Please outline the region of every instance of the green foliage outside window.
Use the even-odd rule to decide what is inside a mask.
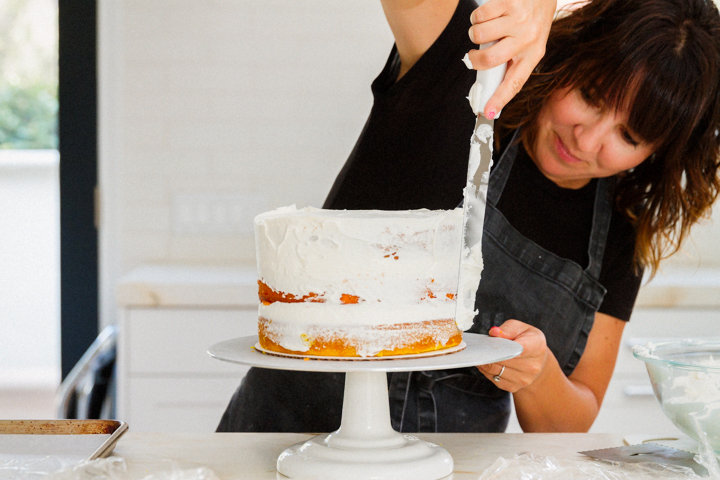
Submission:
[[[13,85],[0,85],[0,149],[57,149],[57,97],[55,85],[32,84],[19,86]]]
[[[57,0],[0,0],[0,149],[57,149],[57,134]]]

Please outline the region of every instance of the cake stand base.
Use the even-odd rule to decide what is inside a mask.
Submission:
[[[454,464],[451,456],[445,449],[412,436],[400,434],[391,428],[389,409],[386,372],[347,372],[341,426],[333,433],[317,436],[287,448],[277,459],[278,472],[292,479],[307,480],[343,479],[348,480],[436,480],[451,474]]]

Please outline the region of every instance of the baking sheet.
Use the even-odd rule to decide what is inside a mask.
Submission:
[[[109,455],[119,439],[127,430],[128,426],[124,422],[112,420],[0,420],[0,455],[25,455],[29,457],[57,456],[73,461],[91,460]]]

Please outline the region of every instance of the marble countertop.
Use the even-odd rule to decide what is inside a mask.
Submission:
[[[227,267],[216,267],[169,265],[145,265],[132,270],[122,277],[117,287],[116,298],[118,305],[122,307],[223,307],[255,308],[257,304],[257,275],[254,265]],[[672,267],[659,272],[649,283],[643,283],[635,306],[642,308],[720,308],[720,268]]]
[[[309,439],[311,435],[279,433],[209,433],[196,434],[134,433],[130,431],[116,445],[113,456],[125,458],[129,478],[141,478],[153,474],[158,475],[173,468],[194,469],[205,467],[213,471],[217,477],[223,480],[256,480],[285,478],[278,475],[275,469],[276,460],[282,451],[291,445]],[[537,455],[575,462],[593,462],[589,458],[576,452],[587,450],[623,446],[623,436],[616,434],[563,434],[418,434],[421,439],[443,446],[452,455],[455,465],[453,475],[444,478],[455,480],[477,480],[480,474],[500,457],[510,460],[518,453],[527,452]]]

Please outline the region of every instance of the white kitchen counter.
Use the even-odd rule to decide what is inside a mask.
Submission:
[[[255,266],[235,267],[218,267],[167,265],[146,265],[134,269],[121,277],[116,292],[116,301],[120,307],[237,307],[258,306],[257,290],[257,275]]]
[[[276,473],[275,466],[278,455],[287,447],[312,437],[304,434],[258,433],[208,433],[186,434],[134,433],[130,432],[121,438],[112,455],[126,459],[128,478],[139,478],[171,470],[173,464],[182,469],[210,468],[221,480],[258,480],[283,478]],[[623,446],[623,436],[616,434],[419,434],[419,438],[441,445],[449,451],[455,462],[454,474],[445,478],[455,480],[476,480],[480,474],[500,457],[510,460],[518,453],[527,452],[543,456],[551,456],[561,460],[588,462],[592,460],[576,452],[587,450]]]

